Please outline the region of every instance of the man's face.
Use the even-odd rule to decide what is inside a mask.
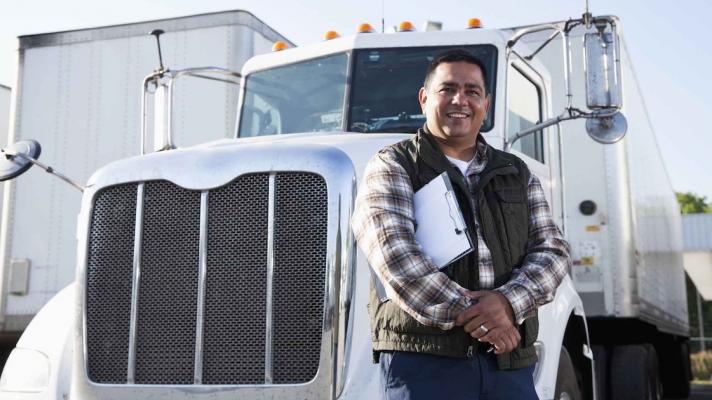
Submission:
[[[430,79],[428,87],[422,88],[419,93],[419,99],[423,112],[427,119],[427,125],[431,132],[439,139],[449,145],[457,146],[462,145],[473,146],[480,128],[487,114],[489,103],[481,70],[477,65],[464,62],[453,62],[439,64]]]

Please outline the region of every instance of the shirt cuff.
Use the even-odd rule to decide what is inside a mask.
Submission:
[[[518,284],[510,282],[494,290],[499,292],[505,296],[509,302],[513,310],[516,324],[521,325],[526,319],[535,315],[535,311],[536,309],[535,304],[530,294],[525,288]]]

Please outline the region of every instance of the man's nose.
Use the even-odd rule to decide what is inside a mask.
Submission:
[[[461,91],[457,91],[454,95],[452,99],[452,103],[460,105],[461,104],[465,104],[469,101],[468,100],[467,96]]]

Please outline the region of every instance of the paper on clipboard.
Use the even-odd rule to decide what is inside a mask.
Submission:
[[[447,173],[444,172],[425,185],[414,194],[414,202],[415,218],[417,225],[415,236],[417,241],[423,250],[440,269],[472,251],[473,247],[462,213],[460,209]]]
[[[474,250],[473,245],[447,173],[445,172],[432,180],[414,194],[414,211],[416,223],[415,237],[426,255],[441,269]],[[380,302],[384,302],[389,300],[384,287],[375,273],[371,269],[372,279]]]

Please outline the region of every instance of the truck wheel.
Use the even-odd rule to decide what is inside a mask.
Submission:
[[[581,392],[578,383],[575,369],[568,352],[562,345],[559,361],[555,393],[555,399],[566,400],[582,400]]]
[[[591,346],[594,358],[597,400],[606,400],[608,397],[607,391],[608,383],[608,353],[605,346],[600,345]]]
[[[653,399],[658,400],[662,399],[662,394],[663,394],[659,371],[659,365],[657,353],[654,346],[650,343],[646,343],[642,345],[645,349],[648,357],[648,362],[650,381],[650,392],[651,390],[650,398]]]
[[[649,353],[644,345],[623,345],[614,347],[611,355],[610,380],[611,398],[614,400],[654,400],[658,398],[657,375],[657,366],[654,377],[651,360]]]
[[[663,368],[662,380],[665,398],[687,398],[690,393],[690,381],[691,375],[689,353],[689,342],[680,342],[671,341],[665,344],[666,348],[661,348],[661,364]]]

